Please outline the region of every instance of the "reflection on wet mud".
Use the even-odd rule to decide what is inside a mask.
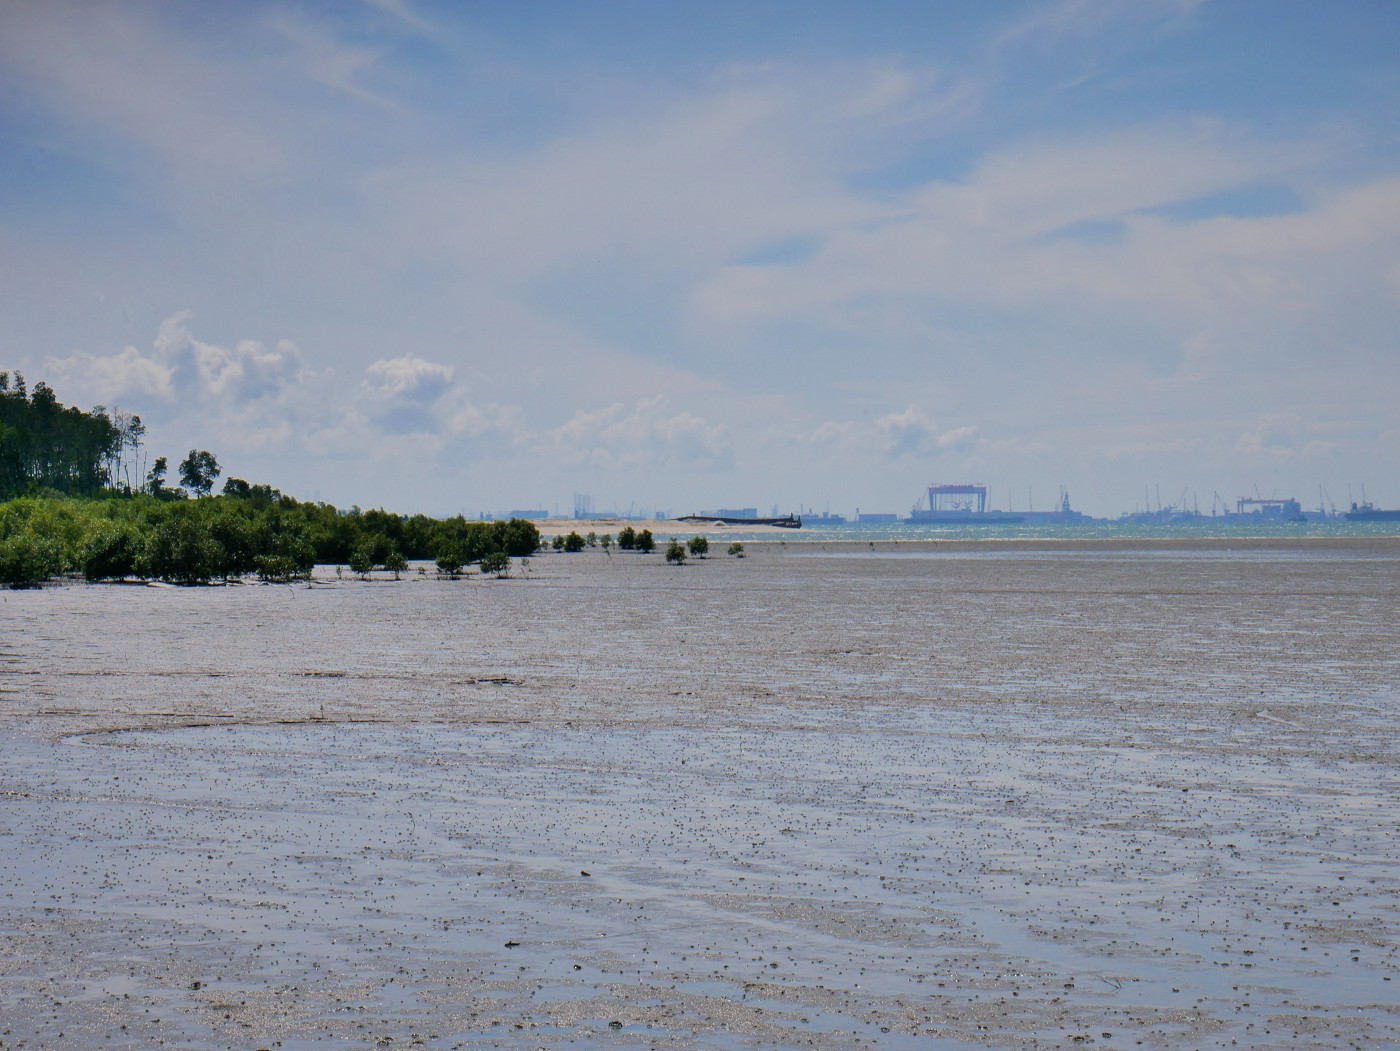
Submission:
[[[11,597],[6,604],[0,762],[1,1047],[520,1047],[732,1047],[1375,1046],[1397,1040],[1400,949],[1394,828],[1400,815],[1393,575],[1373,559],[822,559],[758,552],[743,564],[714,560],[677,570],[614,557],[542,558],[533,580],[193,591],[75,587]]]

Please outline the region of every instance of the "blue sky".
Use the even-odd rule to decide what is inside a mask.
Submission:
[[[1105,515],[1142,504],[1144,488],[1208,508],[1214,497],[1357,495],[1400,506],[1400,4],[1160,0],[1024,3],[340,3],[10,2],[0,11],[0,366],[48,380],[67,403],[116,405],[144,416],[153,453],[212,448],[229,472],[307,498],[435,513],[569,505],[583,491],[601,508],[745,506],[906,511],[929,481],[986,481],[1000,506],[1047,506],[1065,485],[1080,508]]]

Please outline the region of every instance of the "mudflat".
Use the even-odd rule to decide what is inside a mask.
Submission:
[[[506,580],[352,579],[321,567],[313,585],[174,589],[76,584],[0,597],[0,1048],[284,1047],[578,1048],[1373,1047],[1400,1043],[1400,628],[1400,541],[1369,541],[907,545],[751,543],[743,560],[716,555],[681,566],[627,552],[539,555]]]

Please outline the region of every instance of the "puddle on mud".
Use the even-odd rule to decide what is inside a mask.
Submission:
[[[210,593],[69,588],[15,599],[52,615],[5,621],[24,701],[7,699],[0,754],[0,1047],[283,1047],[579,1048],[1377,1046],[1400,1039],[1396,733],[1394,582],[1363,565],[1341,581],[1330,563],[1155,565],[957,562],[855,562],[756,556],[745,565],[711,563],[673,574],[624,562],[550,560],[522,585]],[[758,627],[742,611],[800,603],[802,617]],[[917,617],[921,595],[955,593],[956,614]],[[642,627],[577,634],[579,620],[609,625],[625,614]],[[211,632],[202,644],[171,628],[176,619]],[[1273,572],[1241,596],[1233,580]]]

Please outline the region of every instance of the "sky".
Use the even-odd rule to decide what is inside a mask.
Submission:
[[[1077,509],[1106,516],[1160,502],[1209,507],[1250,495],[1400,504],[1400,4],[1392,0],[1050,0],[1046,2],[746,0],[665,5],[637,0],[239,2],[4,0],[0,25],[0,366],[52,384],[62,402],[140,413],[152,456],[211,449],[229,474],[313,500],[441,515],[526,508],[569,511],[581,492],[600,510],[908,511],[930,483],[984,482],[996,507],[1048,509],[1063,487]]]

